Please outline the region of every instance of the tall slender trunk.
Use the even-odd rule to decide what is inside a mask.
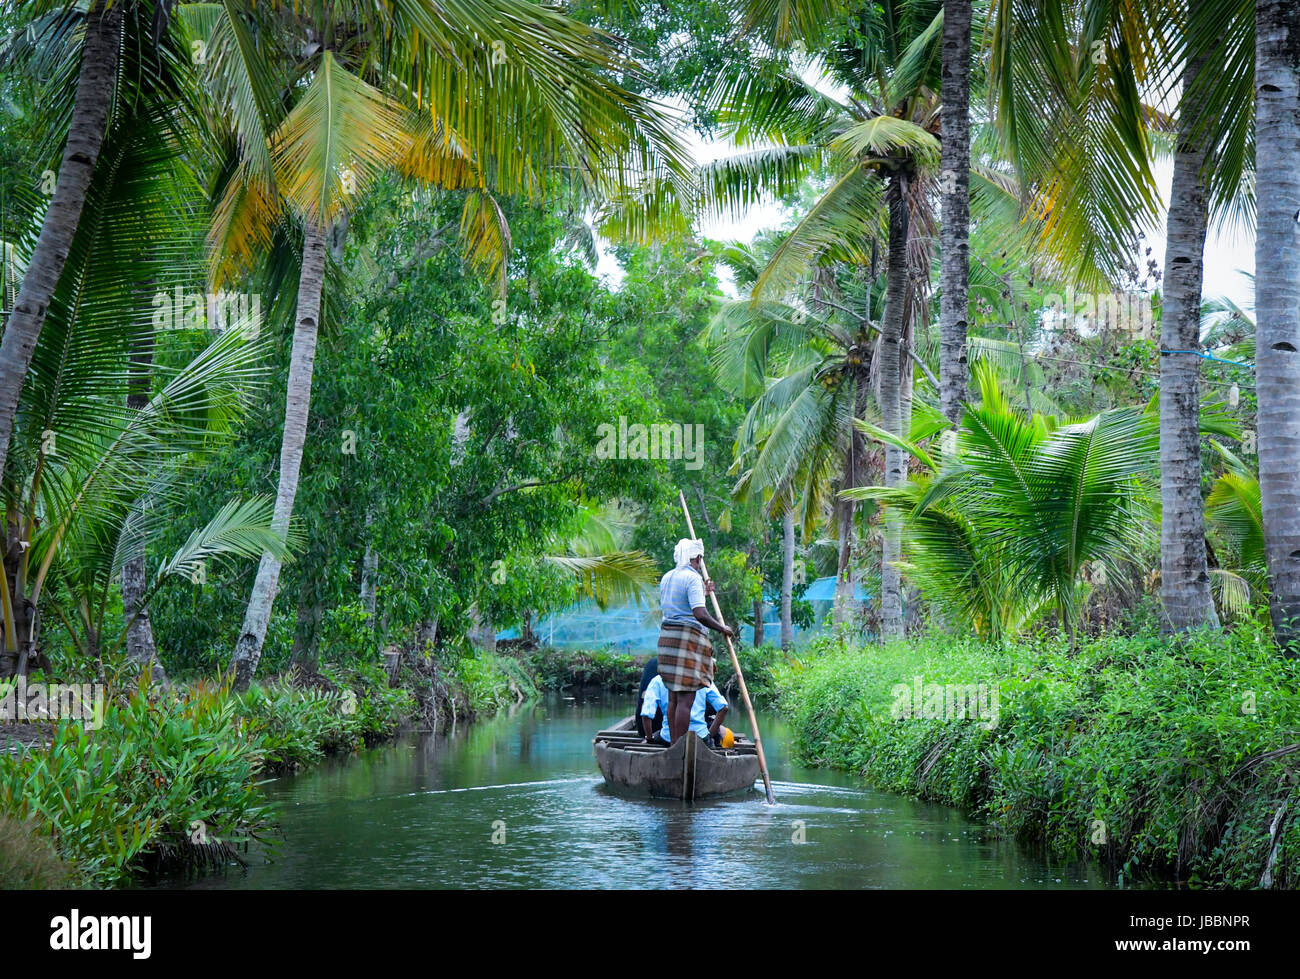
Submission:
[[[360,592],[361,603],[366,613],[366,626],[374,629],[377,597],[377,579],[378,553],[368,541],[363,558],[361,587]]]
[[[373,544],[371,530],[373,523],[373,509],[368,508],[365,516],[366,544],[362,566],[360,592],[360,599],[366,614],[366,626],[374,629],[377,597],[377,583],[378,553]]]
[[[1218,625],[1208,574],[1203,517],[1199,420],[1199,379],[1201,359],[1194,353],[1163,353],[1160,365],[1160,448],[1162,512],[1161,533],[1161,594],[1167,628],[1176,632],[1201,625]],[[1190,60],[1183,72],[1184,105],[1180,118],[1166,235],[1167,241],[1160,343],[1162,351],[1196,351],[1200,343],[1200,309],[1208,209],[1202,172],[1206,159],[1204,118],[1196,107],[1186,103],[1186,93],[1199,91],[1197,80],[1207,65],[1205,57]],[[1196,21],[1196,9],[1205,0],[1190,0],[1188,21]]]
[[[793,647],[792,601],[794,577],[795,531],[793,504],[789,503],[783,515],[783,564],[781,597],[780,630],[782,649],[789,652]]]
[[[832,611],[832,624],[837,629],[851,621],[856,605],[856,588],[852,566],[852,557],[855,540],[856,501],[839,498],[836,502],[837,513],[839,549],[835,595]],[[865,437],[856,428],[852,428],[841,481],[841,491],[861,486],[865,467],[866,445]],[[866,377],[858,377],[855,382],[853,415],[860,418],[864,415],[870,388]]]
[[[63,273],[106,132],[118,66],[124,3],[119,1],[106,8],[104,2],[96,3],[86,17],[85,36],[76,96],[67,139],[54,193],[0,344],[0,474],[4,473],[17,407],[34,350],[45,321],[51,297]]]
[[[439,618],[430,618],[421,621],[417,627],[416,636],[417,647],[422,655],[431,655],[433,649],[436,645],[439,623]]]
[[[1258,440],[1261,501],[1270,591],[1270,608],[1276,639],[1289,656],[1300,652],[1300,368],[1300,6],[1292,0],[1256,0],[1256,162],[1258,213],[1256,253]]]
[[[126,639],[128,660],[141,672],[148,669],[154,684],[166,688],[170,686],[165,670],[158,659],[148,606],[142,602],[147,586],[146,559],[142,549],[141,554],[126,561],[121,572],[121,586],[124,615],[129,624]],[[150,381],[154,342],[153,334],[143,334],[133,344],[129,366],[130,377],[126,401],[128,408],[140,410],[148,405],[150,398]]]
[[[493,624],[491,614],[480,610],[477,604],[470,609],[471,631],[471,640],[489,653],[496,653],[496,631]]]
[[[941,120],[942,195],[940,237],[940,392],[942,413],[954,424],[959,423],[962,401],[967,397],[968,373],[966,346],[969,273],[969,179],[970,155],[969,85],[972,11],[970,0],[945,0],[942,39]]]
[[[754,620],[754,632],[753,645],[756,647],[762,646],[765,642],[765,628],[763,620],[764,606],[764,601],[760,598],[755,600],[753,604]]]
[[[314,584],[308,576],[305,576],[300,588],[297,610],[294,641],[290,659],[292,664],[300,667],[309,674],[315,674],[318,669],[318,658],[320,627],[323,617],[323,609],[315,592]]]
[[[903,387],[902,366],[908,269],[907,260],[909,221],[906,185],[909,178],[905,171],[893,175],[888,192],[889,210],[889,229],[886,303],[880,338],[880,406],[884,430],[902,438],[905,434],[902,429]],[[886,641],[902,638],[904,626],[901,593],[901,575],[895,564],[901,555],[901,516],[895,507],[886,509],[881,574],[881,640]],[[906,479],[906,461],[903,449],[887,444],[885,448],[885,486],[899,486]]]
[[[300,280],[287,386],[279,481],[272,523],[273,530],[281,535],[287,532],[298,487],[305,442],[318,331],[325,262],[325,231],[310,223],[305,226]],[[281,562],[269,553],[263,554],[239,639],[236,644],[232,662],[235,674],[235,689],[245,690],[256,672],[277,591]]]

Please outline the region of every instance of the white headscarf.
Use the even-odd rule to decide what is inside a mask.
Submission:
[[[687,566],[693,558],[703,556],[703,545],[701,540],[695,539],[680,539],[674,550],[674,560],[677,567]]]

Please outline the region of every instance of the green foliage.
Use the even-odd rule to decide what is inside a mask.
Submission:
[[[286,677],[266,684],[255,684],[237,697],[239,715],[246,720],[247,735],[256,739],[263,753],[265,770],[277,774],[288,773],[317,762],[326,755],[350,752],[357,748],[392,736],[401,724],[415,712],[415,701],[408,689],[390,688],[381,667],[365,664],[348,667],[325,667],[321,673],[333,689],[302,688]]]
[[[40,832],[36,825],[0,813],[0,879],[6,889],[20,890],[64,888],[76,883],[73,870],[58,854],[48,836]]]
[[[109,886],[123,882],[141,868],[147,850],[189,841],[197,821],[207,834],[235,847],[245,843],[269,825],[271,815],[255,783],[264,757],[258,738],[245,730],[233,701],[218,688],[202,687],[179,697],[165,697],[154,703],[138,692],[123,704],[108,704],[102,728],[92,732],[71,721],[59,724],[49,747],[22,758],[0,757],[0,811],[23,819],[34,813],[49,827],[61,855],[73,862],[88,885]]]
[[[318,761],[327,753],[351,749],[362,741],[354,705],[342,693],[299,689],[282,680],[267,684],[256,684],[238,696],[238,710],[251,736],[255,737],[263,752],[266,771],[276,774],[288,773]]]
[[[953,448],[936,454],[860,420],[856,425],[876,440],[902,446],[928,470],[899,488],[869,487],[846,491],[845,497],[877,500],[900,508],[908,515],[904,531],[910,546],[907,571],[926,597],[981,637],[995,639],[1018,634],[1048,605],[1055,609],[1061,627],[1074,636],[1084,595],[1080,576],[1086,564],[1098,563],[1119,577],[1120,566],[1149,540],[1152,503],[1151,481],[1158,457],[1154,417],[1137,409],[1115,409],[1075,423],[1047,415],[1027,415],[1007,402],[995,368],[981,359],[972,370],[981,400],[966,405]]]
[[[573,685],[597,685],[610,690],[636,690],[639,684],[643,663],[624,653],[607,649],[583,650],[567,650],[554,647],[540,647],[527,655],[525,662],[539,689],[554,690]]]
[[[1046,845],[1057,853],[1103,859],[1127,878],[1172,876],[1196,886],[1256,887],[1270,854],[1269,824],[1282,805],[1295,805],[1300,761],[1290,747],[1300,718],[1300,664],[1277,657],[1265,633],[1253,626],[1226,635],[1209,631],[1175,642],[1154,634],[1084,640],[1073,655],[1059,640],[1001,648],[960,640],[921,641],[865,651],[818,643],[807,658],[776,669],[783,710],[790,716],[798,753],[814,762],[849,768],[881,788],[958,806],[991,822],[1006,835]],[[893,688],[918,676],[927,684],[995,684],[999,693],[997,723],[989,730],[971,720],[916,717],[895,719]],[[1283,824],[1273,877],[1280,887],[1300,884],[1300,828]]]
[[[705,559],[719,604],[725,616],[731,616],[726,623],[735,627],[742,618],[746,620],[752,617],[753,603],[762,595],[762,571],[750,565],[748,555],[741,551],[725,548],[707,555]],[[713,612],[712,599],[706,599],[706,606],[711,616]],[[718,636],[714,641],[721,645],[722,639]]]
[[[772,704],[776,700],[775,669],[788,663],[784,653],[776,646],[765,644],[758,647],[750,645],[739,645],[736,650],[751,698],[756,709],[761,709]],[[733,717],[738,710],[743,714],[743,707],[739,698],[739,686],[736,680],[730,657],[722,643],[715,643],[716,668],[714,684],[733,702]]]
[[[451,675],[470,713],[479,714],[516,704],[536,694],[536,687],[517,659],[491,655],[483,651],[476,651],[471,655],[462,656],[454,665]]]
[[[1205,503],[1206,528],[1221,566],[1211,570],[1212,584],[1225,618],[1238,619],[1254,614],[1261,618],[1267,610],[1267,571],[1259,478],[1242,460],[1215,441],[1212,446],[1224,464],[1224,471],[1215,479]]]
[[[40,833],[49,833],[60,857],[75,866],[79,880],[90,886],[117,886],[161,862],[183,865],[219,862],[272,826],[273,812],[259,791],[260,776],[280,774],[391,735],[416,709],[410,691],[390,688],[381,668],[361,666],[329,671],[334,690],[300,689],[283,680],[254,686],[235,698],[222,687],[206,684],[151,701],[144,692],[107,707],[103,727],[92,732],[70,722],[57,727],[51,744],[24,757],[0,756],[0,829],[9,834],[0,843],[0,862],[19,859],[6,854],[6,845],[16,831],[2,817],[35,818]],[[36,843],[28,861],[32,873],[53,874],[59,866],[44,859]]]

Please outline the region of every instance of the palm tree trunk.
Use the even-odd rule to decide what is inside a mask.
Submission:
[[[889,229],[886,304],[880,339],[880,406],[884,430],[902,438],[905,434],[902,430],[902,365],[908,268],[907,261],[909,221],[905,174],[899,173],[892,178],[889,190]],[[881,574],[881,640],[886,641],[902,638],[904,625],[901,595],[901,576],[896,564],[901,555],[901,515],[893,507],[886,509]],[[885,450],[885,485],[891,487],[900,485],[906,479],[906,462],[903,449],[887,444]]]
[[[1161,594],[1167,628],[1176,631],[1218,623],[1208,575],[1203,516],[1199,422],[1199,376],[1201,359],[1195,353],[1164,353],[1160,365],[1160,440],[1162,512],[1161,535]],[[1185,105],[1180,117],[1167,230],[1167,241],[1160,343],[1163,351],[1193,351],[1199,348],[1204,246],[1209,218],[1202,170],[1206,159],[1201,112]],[[1206,66],[1204,56],[1191,61],[1184,69],[1183,92],[1196,91],[1196,80]],[[1195,7],[1204,0],[1191,0],[1188,20],[1195,20]]]
[[[942,192],[940,238],[940,390],[942,412],[954,425],[959,422],[962,402],[966,397],[968,378],[966,345],[969,273],[969,188],[970,142],[969,97],[971,29],[971,0],[945,0],[942,40],[941,123]]]
[[[793,505],[788,504],[783,516],[783,562],[780,621],[781,647],[787,652],[793,648],[792,600],[794,577],[795,533]]]
[[[44,323],[52,295],[63,273],[105,135],[118,67],[124,2],[116,2],[106,8],[104,3],[96,3],[87,15],[77,94],[56,187],[0,344],[0,474],[4,471],[18,403],[33,353]]]
[[[754,647],[762,646],[765,642],[765,629],[763,619],[764,603],[761,598],[755,600],[753,604],[754,620],[754,634],[753,643]]]
[[[318,331],[325,262],[325,231],[309,223],[305,228],[295,325],[290,358],[278,488],[271,528],[281,534],[287,533],[297,491],[305,442]],[[232,663],[235,675],[234,684],[237,690],[246,689],[256,672],[277,591],[281,562],[268,552],[262,558]]]
[[[834,603],[832,609],[832,624],[837,629],[851,621],[856,605],[856,588],[852,570],[852,557],[855,540],[856,501],[840,499],[836,501],[838,517],[839,555]],[[840,490],[853,488],[862,484],[866,452],[865,437],[854,427],[850,435]],[[869,390],[866,378],[858,377],[854,397],[854,417],[860,417],[864,414]]]
[[[142,602],[147,586],[147,576],[144,552],[124,563],[121,575],[121,586],[124,615],[129,624],[126,639],[128,660],[141,672],[148,669],[153,683],[165,689],[170,686],[169,680],[158,658],[148,606]],[[129,409],[141,410],[148,405],[150,398],[150,379],[154,341],[151,335],[139,337],[133,345],[129,366],[130,378],[126,402]]]
[[[1300,6],[1292,0],[1256,0],[1256,160],[1258,215],[1256,246],[1257,374],[1259,475],[1272,619],[1277,642],[1290,656],[1300,652],[1300,304]]]

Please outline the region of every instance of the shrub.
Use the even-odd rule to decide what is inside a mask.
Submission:
[[[779,647],[766,644],[759,647],[744,645],[737,647],[737,657],[744,675],[747,688],[756,708],[773,704],[776,694],[774,680],[776,667],[788,663],[786,656]],[[715,684],[728,698],[739,698],[739,685],[724,641],[714,638],[714,654],[716,659]]]
[[[1259,628],[1252,625],[1228,634],[1202,632],[1177,641],[1151,634],[1084,641],[1073,656],[1059,640],[1000,647],[953,639],[935,639],[857,650],[822,641],[807,658],[775,668],[782,709],[790,716],[796,751],[809,761],[853,769],[881,788],[955,805],[992,822],[1003,834],[1046,845],[1056,853],[1101,858],[1127,877],[1176,878],[1203,886],[1258,886],[1266,868],[1274,886],[1295,886],[1300,852],[1300,825],[1283,817],[1299,808],[1300,744],[1299,662],[1281,657]],[[997,684],[999,710],[992,730],[967,720],[891,716],[891,688],[918,675],[927,683]]]
[[[636,691],[644,663],[631,655],[614,649],[581,650],[540,647],[527,655],[523,663],[536,679],[536,685],[543,689],[557,690],[572,685],[598,685],[614,690]]]
[[[51,840],[33,824],[0,814],[0,880],[7,889],[51,889],[67,887],[75,884],[75,875],[72,869],[57,853]]]
[[[22,758],[0,757],[0,811],[22,819],[37,815],[48,826],[59,852],[75,863],[88,884],[99,886],[121,883],[142,867],[146,851],[164,844],[188,844],[198,826],[202,838],[214,837],[231,848],[246,843],[271,821],[254,781],[263,759],[258,744],[243,730],[233,703],[220,689],[200,688],[182,696],[162,698],[155,704],[140,694],[106,707],[103,726],[92,733],[73,721],[57,725],[50,746]]]
[[[502,708],[536,696],[537,688],[524,666],[517,659],[490,654],[482,650],[476,650],[457,659],[450,671],[454,688],[453,696],[459,696],[469,714],[477,714]]]

